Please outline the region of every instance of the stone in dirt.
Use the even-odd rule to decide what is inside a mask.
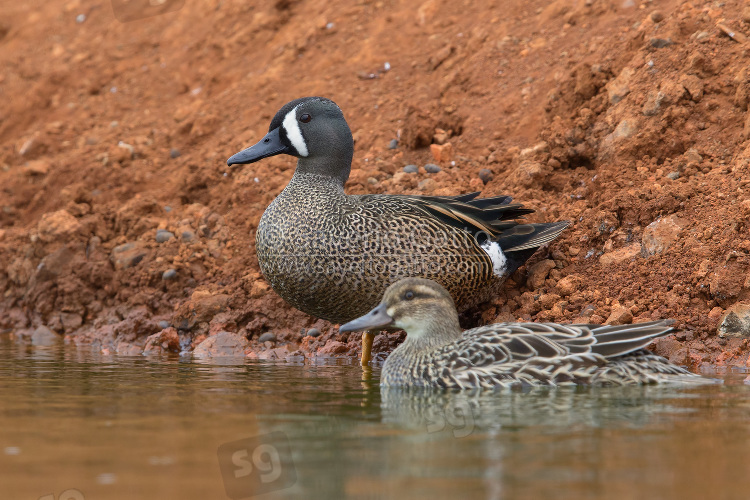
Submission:
[[[543,260],[533,265],[529,270],[527,280],[527,284],[533,291],[543,286],[549,273],[555,266],[555,261],[547,259],[549,260]]]
[[[723,338],[729,337],[732,338],[750,338],[750,303],[741,302],[737,302],[728,309],[724,313],[720,320],[718,328],[718,335]]]
[[[663,218],[658,219],[647,226],[642,237],[642,249],[644,256],[649,256],[664,252],[667,249],[677,240],[683,230],[687,226],[688,221],[674,214]]]
[[[271,332],[267,332],[263,334],[258,338],[258,342],[262,343],[267,342],[276,342],[277,339],[275,334]]]
[[[138,241],[123,244],[113,248],[110,257],[111,262],[114,264],[116,270],[123,270],[134,266],[141,262],[148,253],[148,251],[142,242]]]
[[[51,346],[56,344],[61,341],[61,336],[55,333],[46,326],[43,325],[36,328],[31,335],[31,341],[32,345],[37,346]]]
[[[147,338],[143,352],[145,354],[154,354],[162,352],[181,352],[179,335],[176,329],[171,327],[168,327],[161,331],[152,335]]]
[[[208,337],[196,347],[193,353],[195,357],[201,358],[218,357],[244,357],[244,352],[249,343],[245,337],[236,333],[222,331],[214,335]]]
[[[629,324],[633,322],[633,317],[631,311],[627,308],[621,305],[618,305],[613,307],[609,316],[605,322],[605,324],[610,325],[618,325]]]
[[[606,266],[608,265],[617,264],[634,259],[641,254],[642,249],[640,243],[634,243],[608,253],[602,255],[599,260],[601,264]]]
[[[40,239],[45,242],[51,242],[56,240],[63,241],[80,232],[82,228],[81,224],[75,217],[65,210],[60,210],[55,212],[44,214],[37,226]]]

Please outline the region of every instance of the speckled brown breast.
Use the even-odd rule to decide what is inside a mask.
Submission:
[[[398,196],[378,195],[347,196],[341,187],[325,176],[296,173],[289,184],[264,212],[256,234],[256,248],[261,270],[272,288],[283,298],[295,307],[311,315],[337,323],[344,323],[364,314],[378,304],[386,288],[392,283],[404,277],[419,276],[435,280],[450,292],[460,311],[489,299],[505,279],[494,275],[491,259],[479,246],[470,232],[444,224],[438,219],[429,216]]]

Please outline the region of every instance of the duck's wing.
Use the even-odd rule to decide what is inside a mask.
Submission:
[[[498,243],[503,252],[518,252],[526,250],[533,250],[553,240],[570,224],[567,220],[552,223],[524,224],[518,222],[522,217],[535,211],[516,203],[511,203],[512,197],[504,195],[490,198],[476,199],[478,192],[456,196],[373,195],[362,195],[357,198],[364,204],[372,202],[382,207],[384,202],[390,201],[395,204],[404,204],[425,215],[433,217],[450,226],[467,231],[477,236],[478,243],[483,243],[482,239],[489,239]]]
[[[568,325],[549,323],[504,323],[482,327],[467,331],[460,340],[443,348],[438,355],[441,370],[439,376],[448,387],[477,387],[506,386],[522,383],[530,385],[563,385],[589,382],[603,366],[607,364],[607,359],[628,354],[647,346],[651,341],[672,331],[668,320],[631,325],[608,326],[576,324]]]

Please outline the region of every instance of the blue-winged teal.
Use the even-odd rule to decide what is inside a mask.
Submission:
[[[607,385],[627,385],[663,382],[680,382],[697,383],[709,381],[644,349],[651,341],[672,332],[668,320],[621,326],[541,324],[529,323],[503,323],[479,327],[462,333],[458,321],[458,315],[451,297],[443,287],[433,281],[419,278],[408,278],[391,285],[386,291],[381,303],[369,313],[342,326],[340,331],[395,327],[406,330],[407,339],[388,356],[382,370],[381,386],[429,386],[460,389],[523,386],[556,386],[582,384]]]
[[[447,288],[462,310],[490,299],[508,275],[516,269],[540,246],[556,238],[569,222],[520,224],[514,220],[533,211],[512,202],[507,196],[476,200],[477,193],[451,197],[395,195],[345,195],[344,184],[349,177],[353,152],[352,134],[339,107],[330,100],[318,96],[293,100],[281,108],[271,122],[268,134],[257,144],[234,155],[227,161],[228,165],[250,163],[278,154],[288,154],[299,158],[292,180],[264,212],[256,232],[256,249],[261,270],[267,281],[280,296],[297,308],[311,315],[337,323],[348,321],[365,313],[378,303],[387,285],[403,277],[418,276],[434,279]]]

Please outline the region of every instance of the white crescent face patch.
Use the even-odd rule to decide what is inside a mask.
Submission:
[[[282,123],[282,125],[292,145],[300,156],[304,157],[308,156],[308,150],[303,136],[296,118],[296,111],[299,105],[287,113]]]

